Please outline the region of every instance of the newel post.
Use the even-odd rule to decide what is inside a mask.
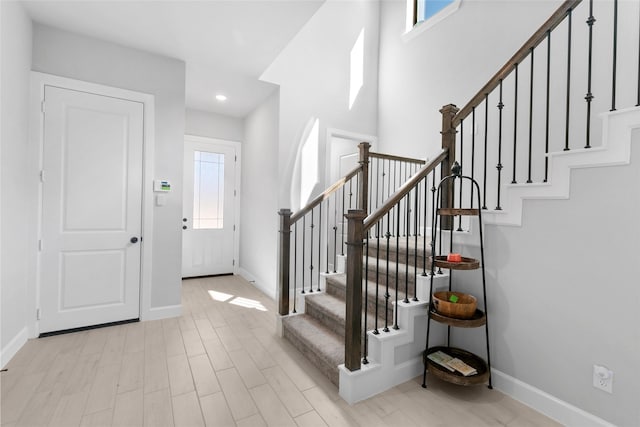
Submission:
[[[358,208],[363,210],[367,213],[368,197],[368,187],[369,165],[369,153],[371,145],[367,142],[363,142],[358,145],[359,151],[359,163],[362,168],[362,173],[361,178],[359,181],[359,193]]]
[[[456,154],[456,130],[453,124],[453,120],[459,109],[453,104],[444,105],[440,112],[442,115],[442,148],[448,151],[448,155],[442,163],[441,168],[441,179],[451,174],[451,168],[455,160]],[[454,199],[454,190],[451,179],[442,185],[441,200],[441,208],[452,208]],[[441,228],[449,231],[453,225],[453,217],[449,216],[444,216],[441,220]]]
[[[279,237],[278,268],[278,311],[280,315],[289,315],[289,296],[290,274],[290,236],[291,232],[290,228],[291,210],[287,209],[281,209],[278,213],[280,217]]]
[[[361,366],[362,344],[362,303],[363,247],[363,222],[366,217],[366,210],[350,210],[345,216],[348,221],[347,246],[347,265],[346,278],[347,282],[346,295],[346,320],[345,343],[345,367],[351,371],[359,370]]]

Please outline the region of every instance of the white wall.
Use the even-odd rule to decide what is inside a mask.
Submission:
[[[244,124],[242,119],[222,115],[199,110],[187,109],[185,115],[185,134],[240,142],[244,140]]]
[[[444,20],[413,38],[403,40],[406,24],[406,1],[386,0],[381,2],[379,88],[379,151],[420,158],[432,156],[440,146],[441,115],[439,111],[445,104],[455,104],[459,107],[463,107],[550,15],[561,2],[557,0],[543,1],[533,0],[511,1],[473,1],[463,0],[458,10]]]
[[[379,1],[360,0],[348,1],[329,0],[322,5],[315,14],[264,73],[261,79],[280,85],[280,114],[278,174],[278,207],[298,209],[301,202],[292,193],[292,183],[297,183],[301,177],[294,175],[295,166],[299,159],[299,150],[304,129],[312,119],[319,119],[319,161],[320,179],[314,193],[324,190],[325,176],[326,128],[334,128],[369,135],[377,135],[377,81]],[[349,107],[350,53],[362,29],[364,29],[364,84],[352,107]]]
[[[165,206],[153,208],[153,262],[151,308],[159,308],[179,305],[181,301],[181,242],[183,143],[185,128],[185,65],[182,61],[128,48],[96,39],[37,24],[34,28],[33,57],[33,70],[151,94],[155,96],[155,157],[154,172],[156,178],[170,180],[173,185]]]
[[[27,214],[35,205],[37,192],[28,186],[29,180],[25,173],[28,169],[28,116],[31,60],[32,24],[19,2],[1,2],[0,44],[1,64],[0,96],[1,146],[1,184],[2,206],[0,232],[1,275],[0,282],[0,366],[4,366],[25,341],[27,336],[27,314],[24,310],[27,305],[27,283],[29,274],[30,260],[34,254],[29,254],[29,241],[28,237],[31,233]]]
[[[616,425],[631,426],[640,423],[640,410],[637,399],[640,374],[636,366],[640,358],[640,315],[637,306],[640,299],[640,289],[637,285],[640,274],[640,192],[619,184],[640,182],[640,132],[634,132],[631,166],[583,169],[572,171],[570,200],[541,200],[524,202],[522,227],[486,227],[486,239],[489,288],[491,301],[494,366],[501,371]],[[594,364],[604,365],[615,372],[613,394],[609,395],[592,387],[592,368]]]
[[[242,145],[242,169],[240,237],[240,272],[249,280],[254,280],[256,286],[275,299],[276,279],[278,228],[278,206],[276,198],[278,186],[278,155],[277,151],[279,134],[279,95],[277,91],[245,118],[245,139]]]

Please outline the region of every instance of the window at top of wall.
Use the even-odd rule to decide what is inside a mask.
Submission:
[[[420,22],[425,21],[433,17],[446,8],[457,1],[455,0],[415,0],[415,15],[415,20],[414,24]]]
[[[410,38],[435,25],[456,11],[460,6],[462,0],[407,0],[407,32],[405,35],[411,34]]]

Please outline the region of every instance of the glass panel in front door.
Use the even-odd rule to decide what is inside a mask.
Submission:
[[[193,229],[223,229],[224,215],[224,154],[202,151],[194,151],[194,184]]]

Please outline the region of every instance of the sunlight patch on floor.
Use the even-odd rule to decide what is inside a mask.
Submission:
[[[222,292],[210,290],[208,292],[211,298],[216,301],[223,302],[228,302],[231,304],[242,307],[255,309],[261,311],[268,311],[261,302],[256,300],[242,297],[236,297],[233,295]]]

